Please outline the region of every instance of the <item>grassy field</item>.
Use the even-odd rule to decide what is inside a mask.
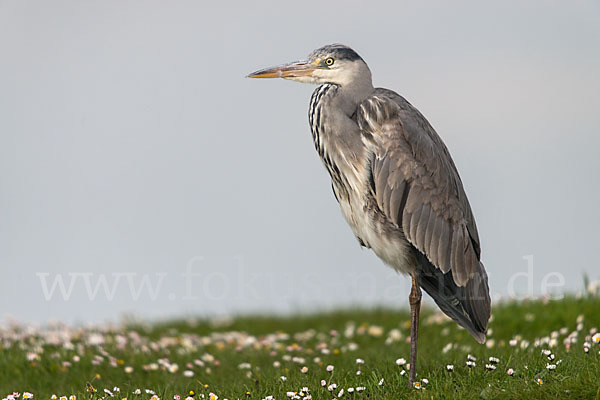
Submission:
[[[130,324],[84,328],[61,326],[34,328],[5,324],[0,327],[0,398],[18,398],[50,399],[54,396],[75,396],[79,400],[109,398],[136,400],[187,398],[192,390],[194,399],[276,399],[301,398],[324,399],[392,399],[409,398],[440,399],[566,399],[600,399],[600,334],[595,335],[600,323],[600,297],[568,297],[561,300],[510,302],[494,305],[487,344],[479,346],[466,332],[431,309],[422,312],[419,346],[419,388],[409,388],[404,359],[409,359],[409,345],[406,340],[409,330],[408,313],[402,309],[344,310],[319,314],[285,317],[242,317],[233,319],[172,321],[155,324]],[[472,367],[467,366],[468,356],[476,359]]]

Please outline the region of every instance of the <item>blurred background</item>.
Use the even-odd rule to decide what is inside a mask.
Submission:
[[[477,220],[493,298],[550,295],[583,290],[583,273],[598,280],[600,136],[600,4],[596,1],[410,2],[346,1],[262,2],[144,1],[0,1],[0,317],[42,323],[55,319],[73,322],[116,320],[124,313],[151,318],[255,312],[291,312],[363,305],[407,306],[409,280],[386,267],[368,250],[361,249],[342,217],[331,190],[329,179],[313,147],[307,120],[308,103],[314,87],[281,80],[259,81],[243,78],[258,68],[304,58],[313,49],[335,41],[353,47],[370,65],[375,85],[391,88],[406,97],[429,119],[449,148],[458,167]]]

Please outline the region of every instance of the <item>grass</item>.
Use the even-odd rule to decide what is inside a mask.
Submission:
[[[600,399],[600,387],[600,335],[594,336],[600,324],[600,297],[569,297],[559,300],[508,302],[494,305],[487,345],[479,345],[463,330],[430,309],[423,309],[420,328],[418,376],[423,389],[409,388],[404,366],[395,363],[398,358],[409,359],[409,317],[407,311],[390,309],[350,310],[287,317],[245,316],[229,320],[193,320],[143,324],[136,323],[90,328],[59,326],[31,329],[16,325],[0,326],[0,399],[15,391],[32,393],[35,399],[48,399],[53,395],[75,395],[78,400],[108,398],[103,389],[110,389],[117,399],[148,400],[153,396],[145,390],[150,389],[163,400],[172,400],[177,393],[183,399],[193,390],[195,399],[208,398],[212,392],[220,399],[262,399],[268,396],[278,399],[289,399],[288,392],[299,392],[307,386],[313,399],[387,399],[410,398],[437,399],[546,399],[551,398]],[[469,368],[466,364],[468,353],[477,358],[476,366]],[[486,369],[490,357],[498,358],[495,371]],[[98,391],[93,394],[86,389],[88,382]],[[544,354],[543,349],[550,350],[555,359]],[[335,383],[337,387],[330,391],[327,386]],[[447,371],[447,365],[454,365],[454,371]],[[508,368],[515,370],[512,376],[507,375]],[[329,364],[335,368],[330,373],[326,368]]]

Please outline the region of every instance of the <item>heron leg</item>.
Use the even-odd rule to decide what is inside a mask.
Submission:
[[[410,360],[409,383],[411,388],[416,378],[417,352],[417,345],[418,331],[419,317],[422,294],[418,282],[418,278],[415,272],[412,275],[412,288],[409,297],[409,301],[411,313],[411,319]]]

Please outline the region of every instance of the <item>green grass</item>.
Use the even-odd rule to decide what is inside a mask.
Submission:
[[[176,393],[184,399],[190,390],[194,390],[196,400],[213,392],[221,399],[261,399],[269,395],[276,399],[287,399],[286,393],[308,387],[313,399],[333,399],[344,388],[343,399],[396,399],[403,398],[446,399],[542,399],[555,398],[600,399],[600,345],[592,340],[595,327],[600,327],[600,299],[596,297],[568,297],[563,300],[511,302],[494,305],[487,345],[480,345],[453,322],[443,319],[430,308],[422,311],[419,342],[418,378],[428,380],[421,390],[408,387],[407,376],[396,362],[399,357],[409,359],[408,314],[405,310],[380,309],[370,310],[348,310],[290,317],[246,316],[220,322],[200,320],[127,325],[94,329],[59,327],[28,332],[17,326],[0,327],[0,399],[13,391],[34,393],[34,399],[48,399],[52,395],[76,395],[78,400],[105,397],[104,388],[120,387],[117,399],[151,399],[144,389],[151,389],[163,400],[171,400]],[[496,370],[488,371],[485,367],[490,356],[499,358]],[[469,353],[477,358],[476,367],[468,368],[465,363]],[[338,385],[332,393],[320,384],[321,380]],[[564,342],[571,332],[577,340],[568,349]],[[556,358],[550,362],[541,349],[550,349]],[[87,381],[97,389],[96,395],[86,392]],[[348,393],[348,388],[365,387],[362,392]],[[184,370],[194,371],[194,377],[184,377]],[[555,364],[561,359],[554,370],[546,369],[547,363]],[[446,371],[447,364],[454,364],[454,372]],[[334,365],[333,372],[326,372],[326,365]],[[515,369],[512,377],[506,373],[508,368]],[[511,346],[510,341],[517,337],[517,346]],[[585,341],[589,343],[589,353],[584,351]],[[77,363],[72,360],[75,354],[81,358]],[[126,367],[133,367],[133,373],[126,373]],[[356,358],[364,359],[364,364],[357,364]],[[138,387],[143,394],[133,394]],[[300,372],[305,365],[309,372]]]

